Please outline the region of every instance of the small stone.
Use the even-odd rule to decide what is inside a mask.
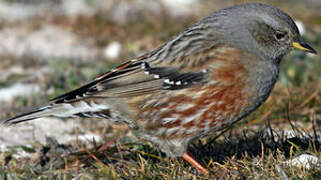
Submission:
[[[120,55],[122,50],[122,46],[121,43],[120,43],[116,41],[113,41],[115,42],[111,42],[105,49],[104,52],[104,56],[109,59],[117,59]]]

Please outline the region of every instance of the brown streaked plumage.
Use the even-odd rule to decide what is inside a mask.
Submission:
[[[270,94],[278,77],[279,71],[279,64],[283,57],[294,48],[316,53],[312,48],[303,41],[293,20],[283,12],[274,7],[261,4],[244,4],[234,6],[214,12],[209,16],[180,34],[157,49],[141,57],[128,61],[95,79],[91,82],[77,89],[53,99],[49,105],[28,113],[23,114],[4,121],[5,124],[14,124],[47,116],[68,117],[72,116],[99,117],[108,119],[112,121],[125,123],[135,130],[140,138],[151,141],[170,156],[181,156],[206,175],[207,170],[203,167],[186,152],[187,145],[193,139],[219,131],[246,116],[262,104]]]

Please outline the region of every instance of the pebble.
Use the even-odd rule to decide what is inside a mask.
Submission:
[[[104,54],[105,58],[113,60],[119,58],[120,55],[122,50],[122,46],[120,42],[116,41],[114,41],[107,45],[107,46],[104,50]]]

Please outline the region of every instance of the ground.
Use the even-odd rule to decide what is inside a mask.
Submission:
[[[294,51],[283,60],[279,81],[265,104],[249,116],[224,132],[197,140],[190,145],[189,152],[212,171],[210,176],[203,176],[181,158],[169,158],[149,142],[138,141],[125,125],[114,125],[103,119],[63,119],[45,118],[11,127],[0,127],[0,176],[5,179],[161,179],[249,179],[321,179],[321,60],[320,55],[310,55]],[[176,12],[177,6],[165,0],[150,2],[140,0],[119,2],[104,0],[101,6],[98,1],[78,1],[85,4],[72,4],[73,1],[50,1],[37,4],[37,0],[28,0],[25,5],[19,1],[12,2],[1,0],[0,17],[0,102],[1,120],[38,106],[43,105],[50,99],[81,85],[120,63],[154,49],[214,10],[243,1],[202,1],[192,0],[178,5],[181,10]],[[321,2],[314,0],[308,0],[305,4],[300,1],[291,1],[291,7],[287,1],[272,2],[266,1],[288,12],[298,23],[306,41],[321,54]],[[102,152],[99,147],[106,142],[111,146]],[[17,14],[5,14],[4,8],[9,8],[8,13],[21,12]]]

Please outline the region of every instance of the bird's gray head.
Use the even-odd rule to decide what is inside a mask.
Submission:
[[[283,56],[290,52],[294,48],[313,53],[317,52],[307,44],[303,40],[299,33],[298,29],[291,17],[282,11],[272,6],[261,4],[251,3],[249,4],[245,4],[237,5],[217,11],[213,13],[202,21],[203,24],[214,26],[216,32],[214,32],[216,37],[219,36],[222,38],[222,42],[227,42],[232,45],[260,56],[264,59],[272,60],[279,63]]]

